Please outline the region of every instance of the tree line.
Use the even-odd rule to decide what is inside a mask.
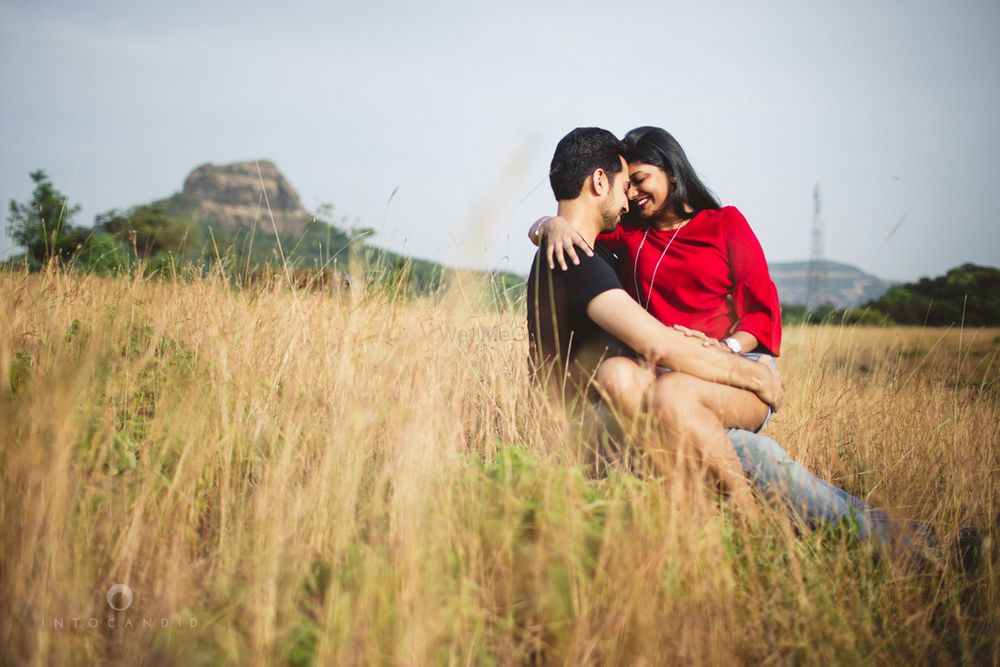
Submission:
[[[337,289],[358,280],[409,295],[431,294],[441,288],[449,271],[437,262],[407,257],[367,243],[374,230],[355,227],[345,230],[315,216],[300,234],[255,234],[253,229],[222,229],[190,216],[193,203],[176,194],[161,201],[124,210],[113,210],[96,216],[93,227],[78,226],[74,220],[81,210],[57,190],[42,169],[29,174],[35,186],[30,198],[23,202],[9,201],[8,234],[25,252],[0,264],[0,268],[18,266],[36,271],[52,263],[94,273],[111,274],[141,270],[147,275],[172,275],[202,272],[218,266],[237,285],[273,279],[277,267],[283,277],[298,286],[309,286],[313,289]],[[523,290],[524,277],[508,272],[473,272],[488,276],[493,286],[497,303],[510,305]],[[318,213],[325,217],[332,213],[332,206],[326,205]]]
[[[128,269],[139,259],[156,263],[171,255],[181,255],[186,246],[196,247],[199,243],[197,230],[187,222],[171,218],[154,206],[138,206],[124,211],[114,210],[98,215],[92,228],[79,226],[74,222],[81,206],[69,204],[67,197],[55,188],[43,169],[29,173],[34,186],[30,199],[24,202],[10,201],[7,219],[9,236],[25,252],[10,263],[25,264],[33,272],[53,261],[100,273],[113,273]]]

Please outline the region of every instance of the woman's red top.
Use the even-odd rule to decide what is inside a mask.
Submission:
[[[660,321],[668,325],[678,324],[700,331],[713,338],[722,339],[738,330],[753,334],[759,342],[759,351],[776,355],[780,354],[781,316],[777,290],[770,276],[761,246],[743,215],[733,206],[701,211],[688,223],[677,230],[664,231],[624,222],[613,231],[599,235],[596,239],[617,253],[620,259],[619,274],[628,292],[645,308]]]

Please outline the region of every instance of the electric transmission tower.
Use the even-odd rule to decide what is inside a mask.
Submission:
[[[823,222],[821,211],[822,206],[819,183],[814,188],[814,213],[811,237],[811,253],[808,271],[807,284],[807,309],[811,311],[828,304],[829,300],[827,294],[827,273],[824,259]]]

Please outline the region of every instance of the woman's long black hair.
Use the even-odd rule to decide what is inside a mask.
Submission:
[[[628,162],[640,162],[649,164],[664,170],[672,181],[670,194],[665,205],[681,219],[689,219],[702,210],[720,208],[720,204],[714,195],[704,184],[697,175],[680,145],[673,136],[661,128],[649,126],[634,129],[627,133],[623,140],[626,147],[625,157]],[[685,212],[685,203],[692,208],[693,212]]]

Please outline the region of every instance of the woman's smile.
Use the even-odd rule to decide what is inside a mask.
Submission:
[[[655,166],[640,162],[631,162],[629,166],[629,201],[638,215],[645,219],[653,218],[661,212],[657,209],[668,199],[670,192],[669,176],[663,170]]]

